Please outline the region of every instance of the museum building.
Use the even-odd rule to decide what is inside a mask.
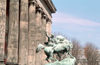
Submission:
[[[50,36],[51,32],[52,16],[53,15],[51,14],[56,12],[56,9],[52,1],[53,0],[0,0],[0,65],[44,65],[46,56],[45,55],[44,53],[40,53],[44,51],[42,51],[38,53],[35,52],[35,50],[38,44],[40,43],[42,44],[48,40],[45,39],[47,39],[45,34],[45,30],[47,31]]]

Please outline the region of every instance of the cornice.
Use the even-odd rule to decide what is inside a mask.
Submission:
[[[55,13],[56,11],[56,9],[52,1],[50,0],[44,0],[52,13]]]

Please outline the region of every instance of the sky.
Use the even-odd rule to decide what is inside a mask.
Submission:
[[[56,32],[57,34],[58,32],[64,34],[69,37],[72,38],[77,38],[75,39],[79,40],[80,44],[83,46],[88,42],[90,42],[97,46],[99,49],[100,47],[100,0],[52,0],[57,10],[56,13],[53,13],[52,16],[53,17],[52,20],[53,21],[52,26],[52,33]]]

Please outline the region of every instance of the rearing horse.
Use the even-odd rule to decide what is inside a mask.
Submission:
[[[52,58],[53,54],[54,53],[58,53],[56,54],[63,52],[67,52],[66,54],[67,56],[67,53],[72,57],[74,57],[69,53],[70,49],[74,48],[71,46],[73,46],[71,42],[68,43],[56,44],[56,47],[55,48],[51,47],[45,47],[44,45],[40,44],[37,46],[36,52],[37,54],[40,50],[44,49],[44,51],[47,56],[46,60],[49,62],[48,59],[59,61],[56,59]]]

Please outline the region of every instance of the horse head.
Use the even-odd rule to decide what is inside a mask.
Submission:
[[[40,43],[37,47],[36,52],[37,53],[42,49],[46,48],[41,44]]]

